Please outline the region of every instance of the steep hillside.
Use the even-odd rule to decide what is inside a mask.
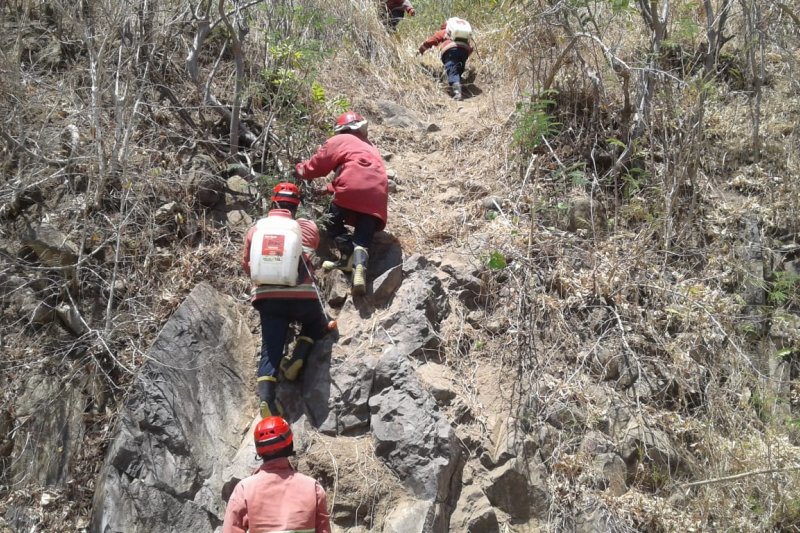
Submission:
[[[98,475],[120,421],[134,416],[124,401],[149,385],[142,366],[157,359],[153,341],[187,295],[202,283],[224,295],[258,333],[239,259],[244,231],[266,206],[264,192],[329,135],[332,118],[350,106],[370,119],[370,138],[385,156],[393,184],[384,251],[400,244],[405,278],[395,301],[341,299],[343,280],[323,274],[321,284],[342,331],[325,364],[378,374],[373,414],[392,412],[391,380],[436,415],[419,423],[453,431],[446,501],[437,501],[436,528],[454,531],[551,531],[796,530],[800,524],[797,365],[800,342],[799,106],[797,17],[789,4],[721,1],[697,5],[649,3],[414,2],[418,13],[389,35],[370,2],[338,4],[310,1],[226,5],[231,27],[210,6],[91,3],[2,3],[0,105],[2,360],[0,415],[0,531],[89,529]],[[301,424],[308,446],[298,465],[326,481],[337,531],[392,530],[407,517],[412,475],[386,453],[386,436],[378,431],[329,431],[308,415]],[[476,29],[467,99],[455,102],[445,94],[437,55],[417,56],[417,47],[450,13],[469,17]],[[442,286],[448,311],[419,349],[390,364],[378,357],[415,328],[399,318],[428,307],[426,289]],[[319,218],[326,202],[320,181],[307,187],[307,215]],[[229,132],[240,111],[241,127],[233,142]]]

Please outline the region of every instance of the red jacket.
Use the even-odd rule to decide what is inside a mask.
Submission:
[[[461,41],[455,41],[448,38],[447,35],[446,29],[442,28],[426,39],[419,49],[419,53],[423,53],[430,48],[434,46],[438,46],[440,51],[443,52],[449,49],[457,46],[458,47],[466,49],[469,55],[473,52],[473,48],[469,43]]]
[[[326,493],[319,483],[310,477],[294,471],[286,458],[267,460],[255,473],[237,484],[228,502],[223,525],[223,533],[286,533],[299,532],[330,533],[329,515],[326,504]]]
[[[391,11],[398,8],[403,8],[407,13],[412,10],[413,10],[413,6],[409,0],[386,0],[385,4],[387,11]]]
[[[319,244],[320,237],[316,224],[312,221],[303,218],[297,220],[302,232],[302,243],[304,250],[302,255],[308,270],[301,268],[302,275],[296,286],[257,285],[251,301],[282,298],[297,299],[315,299],[317,296],[312,277],[313,273],[310,256]],[[242,266],[246,274],[250,276],[250,250],[253,236],[256,230],[255,225],[249,229],[245,239]],[[292,217],[291,212],[284,209],[273,209],[268,212],[268,217],[275,216]]]
[[[328,185],[328,191],[334,194],[333,203],[342,208],[376,217],[381,221],[376,231],[382,230],[386,226],[388,205],[388,180],[384,164],[379,152],[375,146],[353,134],[341,133],[328,139],[309,160],[296,165],[296,173],[299,177],[309,180],[326,176],[331,172],[336,171],[332,183]]]

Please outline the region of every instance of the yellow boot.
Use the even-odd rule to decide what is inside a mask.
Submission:
[[[257,383],[259,396],[261,400],[260,405],[260,411],[262,418],[273,416],[283,416],[283,410],[277,400],[277,378],[273,376],[263,376],[258,378]]]
[[[354,267],[353,272],[353,288],[352,290],[354,294],[364,294],[366,291],[366,283],[367,269],[368,253],[366,249],[360,246],[356,246],[353,255],[353,263]]]
[[[285,378],[290,381],[294,381],[298,378],[300,373],[304,366],[305,361],[308,357],[313,347],[314,340],[306,336],[298,336],[295,346],[291,355],[283,358],[280,363],[280,368],[283,372]]]

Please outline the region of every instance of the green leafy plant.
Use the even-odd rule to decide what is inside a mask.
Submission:
[[[767,296],[768,301],[771,305],[778,306],[796,306],[800,305],[800,275],[785,271],[783,272],[776,272]]]
[[[543,140],[558,133],[560,126],[548,112],[549,108],[555,104],[554,100],[543,98],[539,98],[526,102],[519,102],[516,106],[516,125],[512,137],[512,144],[524,155],[528,155],[541,145]]]
[[[619,13],[624,11],[628,9],[629,5],[629,0],[610,0],[611,5],[613,13]]]
[[[497,251],[493,251],[489,256],[487,260],[487,266],[491,269],[496,270],[500,270],[506,268],[507,264],[506,259],[503,254]]]
[[[634,167],[622,176],[623,184],[623,195],[628,199],[632,198],[636,193],[640,191],[648,175],[646,171],[640,168]]]

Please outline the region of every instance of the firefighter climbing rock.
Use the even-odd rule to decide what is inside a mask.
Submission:
[[[291,183],[280,183],[274,187],[272,199],[273,208],[248,231],[245,239],[242,266],[255,285],[252,305],[260,313],[262,340],[257,382],[262,417],[273,416],[282,411],[277,400],[277,387],[279,370],[283,371],[284,377],[289,380],[297,379],[315,342],[328,332],[328,322],[314,282],[310,256],[319,244],[319,230],[313,221],[294,218],[302,197],[297,186]],[[301,330],[291,355],[282,359],[291,322],[300,322]]]
[[[388,198],[388,180],[384,163],[377,148],[369,142],[367,132],[367,120],[357,113],[350,111],[338,117],[334,129],[335,135],[327,140],[309,160],[296,165],[295,178],[309,180],[326,176],[331,172],[335,172],[333,180],[327,187],[327,191],[334,195],[329,209],[330,221],[325,227],[325,231],[334,242],[340,254],[339,262],[324,262],[322,267],[327,270],[336,268],[353,273],[353,294],[363,294],[366,290],[366,280],[369,249],[375,233],[385,227],[387,220]],[[354,228],[352,235],[346,230],[346,224]]]
[[[443,22],[440,29],[423,42],[418,51],[421,56],[431,47],[438,46],[441,53],[441,58],[452,94],[453,100],[462,100],[463,96],[462,89],[462,76],[465,70],[467,60],[473,51],[470,41],[472,34],[471,25],[464,19],[453,17]]]

